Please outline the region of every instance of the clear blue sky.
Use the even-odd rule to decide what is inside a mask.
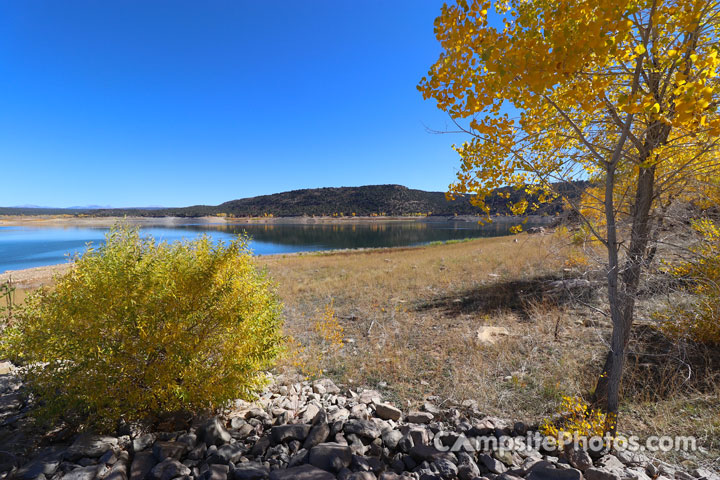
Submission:
[[[444,190],[453,179],[459,160],[449,146],[463,137],[429,134],[426,128],[451,129],[448,117],[414,88],[441,51],[433,35],[433,22],[443,2],[432,0],[185,1],[177,0],[53,1],[23,0],[0,3],[0,206],[31,204],[61,207],[94,204],[121,206],[215,204],[232,199],[300,188],[392,183],[428,190]]]

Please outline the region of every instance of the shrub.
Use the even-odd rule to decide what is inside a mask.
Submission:
[[[698,342],[713,345],[720,345],[720,228],[713,222],[707,219],[693,221],[693,228],[701,235],[702,241],[696,246],[690,249],[693,258],[674,267],[671,271],[675,276],[689,281],[693,295],[689,302],[673,305],[656,315],[664,322],[662,326],[664,332],[676,338],[685,338]]]
[[[563,396],[561,404],[556,412],[562,420],[557,422],[546,419],[540,424],[540,432],[545,435],[554,438],[563,444],[575,439],[605,436],[606,432],[611,431],[614,424],[614,417],[601,411],[593,408],[580,397]]]
[[[191,241],[168,244],[141,237],[137,229],[113,228],[101,247],[87,249],[70,272],[57,279],[55,287],[32,294],[3,344],[10,357],[26,366],[25,378],[42,400],[41,416],[53,420],[62,419],[76,425],[88,424],[109,427],[119,420],[153,419],[168,413],[216,408],[235,398],[249,399],[266,382],[263,370],[272,365],[281,344],[281,306],[265,273],[255,267],[244,237],[227,244],[215,244],[207,236]]]

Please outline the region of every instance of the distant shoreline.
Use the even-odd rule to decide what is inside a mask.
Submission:
[[[284,224],[291,225],[373,223],[398,222],[442,222],[446,221],[467,222],[481,222],[486,217],[470,215],[417,217],[413,216],[355,217],[350,216],[342,217],[319,216],[271,217],[220,217],[214,216],[192,217],[178,217],[174,216],[160,217],[102,217],[80,216],[44,215],[31,216],[25,215],[11,216],[0,216],[0,227],[16,226],[39,227],[109,227],[123,222],[133,225],[174,226],[186,224],[223,225],[246,224]],[[526,217],[491,216],[493,222],[506,224],[521,221],[528,219],[535,223],[551,224],[556,217],[548,216],[531,215]]]

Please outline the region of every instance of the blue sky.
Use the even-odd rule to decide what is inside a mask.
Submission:
[[[441,51],[433,35],[433,22],[443,2],[427,0],[189,1],[179,0],[51,1],[26,0],[0,3],[0,206],[29,204],[59,206],[95,204],[121,206],[216,204],[232,199],[300,188],[396,183],[427,190],[444,190],[454,177],[459,160],[449,146],[463,137],[431,134],[425,129],[451,129],[448,118],[414,88]]]

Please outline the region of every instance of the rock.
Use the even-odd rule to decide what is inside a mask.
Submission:
[[[130,470],[130,480],[144,480],[149,474],[153,468],[157,463],[153,454],[151,451],[143,451],[135,454]]]
[[[340,390],[332,380],[328,379],[321,379],[313,382],[313,388],[315,392],[321,394],[325,393],[332,394],[336,394],[340,393]]]
[[[610,471],[620,471],[624,470],[624,465],[618,458],[611,454],[607,454],[600,458],[597,462],[597,466],[603,469]]]
[[[134,452],[138,452],[144,450],[150,446],[154,443],[156,439],[156,435],[151,433],[146,433],[135,438],[132,443],[133,449]]]
[[[150,473],[150,477],[156,480],[171,480],[179,476],[190,475],[191,471],[189,468],[176,459],[172,458],[169,458],[153,467]]]
[[[622,463],[627,466],[643,466],[648,463],[648,459],[643,455],[639,453],[626,450],[619,450],[615,452],[616,458]]]
[[[461,480],[472,480],[480,476],[480,470],[476,463],[472,459],[465,463],[461,464],[458,468],[458,478]]]
[[[380,403],[375,405],[375,414],[380,418],[386,420],[390,420],[397,421],[401,418],[402,414],[401,410],[389,404],[385,403]]]
[[[504,473],[507,469],[504,463],[491,456],[487,454],[480,454],[478,457],[478,462],[485,466],[490,472],[496,474],[500,474]]]
[[[0,473],[12,471],[11,470],[18,465],[18,460],[16,456],[9,452],[5,451],[0,451]]]
[[[270,475],[270,480],[335,480],[335,476],[328,472],[310,465],[305,465],[283,470],[284,469],[274,470]]]
[[[646,473],[644,468],[636,467],[634,468],[625,468],[625,478],[632,480],[652,480]]]
[[[274,426],[271,431],[271,437],[274,444],[286,443],[292,440],[304,441],[307,436],[312,426],[308,424],[292,424],[290,425]]]
[[[437,471],[441,478],[445,480],[449,480],[456,477],[458,473],[458,467],[453,463],[446,459],[442,458],[437,460],[432,464]]]
[[[174,458],[179,460],[184,456],[188,449],[188,446],[182,443],[167,441],[156,441],[153,446],[152,451],[155,458],[159,463],[169,458]]]
[[[191,432],[189,433],[184,433],[177,437],[176,442],[186,445],[188,448],[188,450],[193,449],[197,444],[197,435]]]
[[[706,468],[698,468],[692,471],[692,475],[698,478],[702,478],[708,480],[720,480],[720,475],[717,473],[715,473]]]
[[[99,457],[118,444],[118,440],[114,437],[86,434],[81,434],[76,439],[66,452],[66,458],[71,461],[74,461],[84,457],[93,458]]]
[[[322,443],[310,449],[309,460],[310,464],[323,470],[331,472],[336,472],[345,467],[350,465],[352,458],[352,450],[348,447],[333,443]]]
[[[342,430],[347,434],[354,434],[366,438],[373,439],[377,438],[381,435],[381,431],[375,422],[368,420],[351,419],[346,422]]]
[[[584,471],[592,467],[593,465],[592,459],[586,450],[580,447],[576,448],[570,447],[565,450],[565,454],[569,463],[574,467],[580,470],[580,471]]]
[[[582,480],[584,475],[578,470],[570,468],[564,469],[553,468],[546,466],[540,466],[536,468],[532,467],[530,473],[524,478],[527,480]]]
[[[208,457],[207,462],[209,464],[228,464],[231,462],[235,463],[239,461],[246,452],[246,448],[241,444],[225,444],[220,447],[212,454]]]
[[[50,477],[56,472],[61,462],[64,451],[51,451],[38,456],[30,462],[24,465],[15,472],[14,477],[21,480],[32,480],[42,476]]]
[[[233,472],[233,478],[236,480],[265,480],[270,474],[270,469],[261,463],[255,462],[250,462],[246,463],[240,463],[235,466],[235,470]]]
[[[260,438],[253,446],[250,451],[250,455],[255,456],[260,456],[265,454],[271,443],[270,436],[267,435]]]
[[[234,480],[262,480],[267,479],[270,473],[268,468],[261,464],[256,462],[249,462],[236,465],[233,475]]]
[[[393,430],[388,430],[382,434],[382,441],[389,449],[394,450],[397,448],[398,444],[403,437],[403,434],[398,430],[391,429]]]
[[[407,415],[405,420],[409,423],[422,424],[426,424],[430,422],[434,419],[434,415],[428,412],[411,411]]]
[[[99,465],[89,465],[91,466],[82,467],[72,470],[64,474],[61,478],[63,480],[94,480],[99,470]]]
[[[620,475],[612,471],[601,468],[591,467],[583,472],[584,478],[587,480],[619,480],[621,479]]]
[[[374,473],[365,471],[361,472],[358,472],[352,473],[346,478],[349,480],[377,480],[377,478]]]
[[[321,422],[316,424],[312,427],[307,435],[303,444],[303,448],[308,450],[317,445],[326,441],[330,433],[330,427],[326,422]]]
[[[482,344],[495,344],[498,339],[505,336],[509,335],[508,329],[504,327],[490,326],[482,326],[478,328],[475,339],[477,343]]]
[[[200,429],[198,433],[198,437],[205,442],[207,446],[214,445],[218,446],[230,442],[232,438],[230,434],[223,425],[219,418],[215,417],[205,423]]]
[[[229,473],[230,469],[228,465],[216,464],[212,464],[206,474],[206,480],[227,480]]]

